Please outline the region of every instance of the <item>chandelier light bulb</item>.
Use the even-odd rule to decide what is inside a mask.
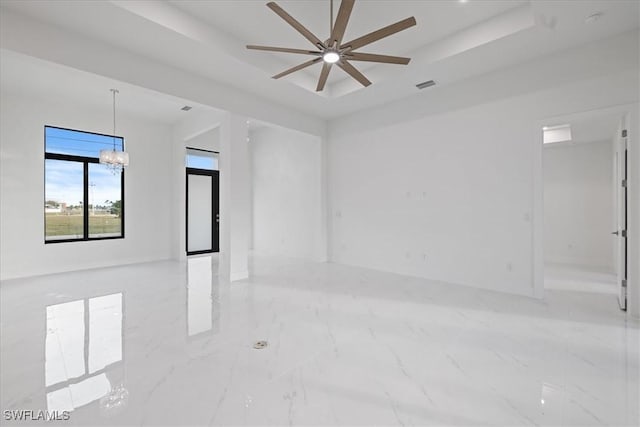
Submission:
[[[116,89],[110,89],[113,97],[113,149],[111,150],[105,149],[100,151],[99,159],[99,163],[103,164],[112,171],[113,174],[120,174],[129,164],[129,156],[127,152],[123,151],[116,151],[116,94],[120,92]]]

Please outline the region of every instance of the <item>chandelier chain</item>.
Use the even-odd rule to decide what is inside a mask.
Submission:
[[[116,98],[116,94],[120,92],[116,89],[110,89],[112,93],[113,97],[113,132],[112,136],[113,142],[113,149],[115,152],[116,148]]]

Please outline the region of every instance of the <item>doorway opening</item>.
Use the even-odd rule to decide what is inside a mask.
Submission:
[[[626,311],[627,260],[627,197],[626,192],[627,174],[627,112],[614,109],[583,113],[545,120],[542,130],[542,172],[544,235],[542,245],[544,265],[544,289],[604,294],[611,303]]]
[[[212,151],[193,148],[187,148],[186,159],[186,249],[187,255],[195,255],[208,253],[219,252],[219,169],[218,165],[219,153]]]

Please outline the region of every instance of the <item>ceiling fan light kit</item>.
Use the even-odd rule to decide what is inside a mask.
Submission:
[[[323,58],[324,62],[331,64],[338,62],[340,59],[340,55],[338,51],[327,49],[323,54]]]
[[[330,36],[328,40],[322,41],[283,9],[274,2],[266,3],[268,7],[312,43],[317,50],[309,50],[253,45],[247,45],[247,49],[315,56],[315,58],[298,65],[273,76],[275,80],[320,62],[323,64],[316,90],[320,92],[324,89],[331,67],[335,64],[365,87],[372,83],[349,62],[351,61],[361,61],[405,65],[409,63],[410,58],[357,52],[355,50],[416,25],[415,17],[405,19],[347,42],[342,41],[354,4],[356,0],[342,0],[334,24],[333,19],[333,1],[330,0]]]

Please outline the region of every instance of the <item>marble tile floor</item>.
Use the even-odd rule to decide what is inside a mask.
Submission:
[[[6,410],[69,411],[69,420],[46,423],[56,425],[452,425],[540,426],[639,425],[639,322],[626,317],[603,293],[550,289],[542,301],[346,266],[270,258],[252,258],[252,279],[228,284],[217,280],[209,257],[194,257],[186,264],[169,261],[75,272],[2,282],[0,286],[1,340],[0,401],[3,425],[44,425],[40,422],[6,420]],[[253,349],[257,340],[268,340],[266,349]]]
[[[549,264],[545,265],[545,290],[560,290],[591,293],[600,293],[618,295],[617,278],[615,273],[598,269],[590,269],[584,266],[580,266],[565,264]]]

